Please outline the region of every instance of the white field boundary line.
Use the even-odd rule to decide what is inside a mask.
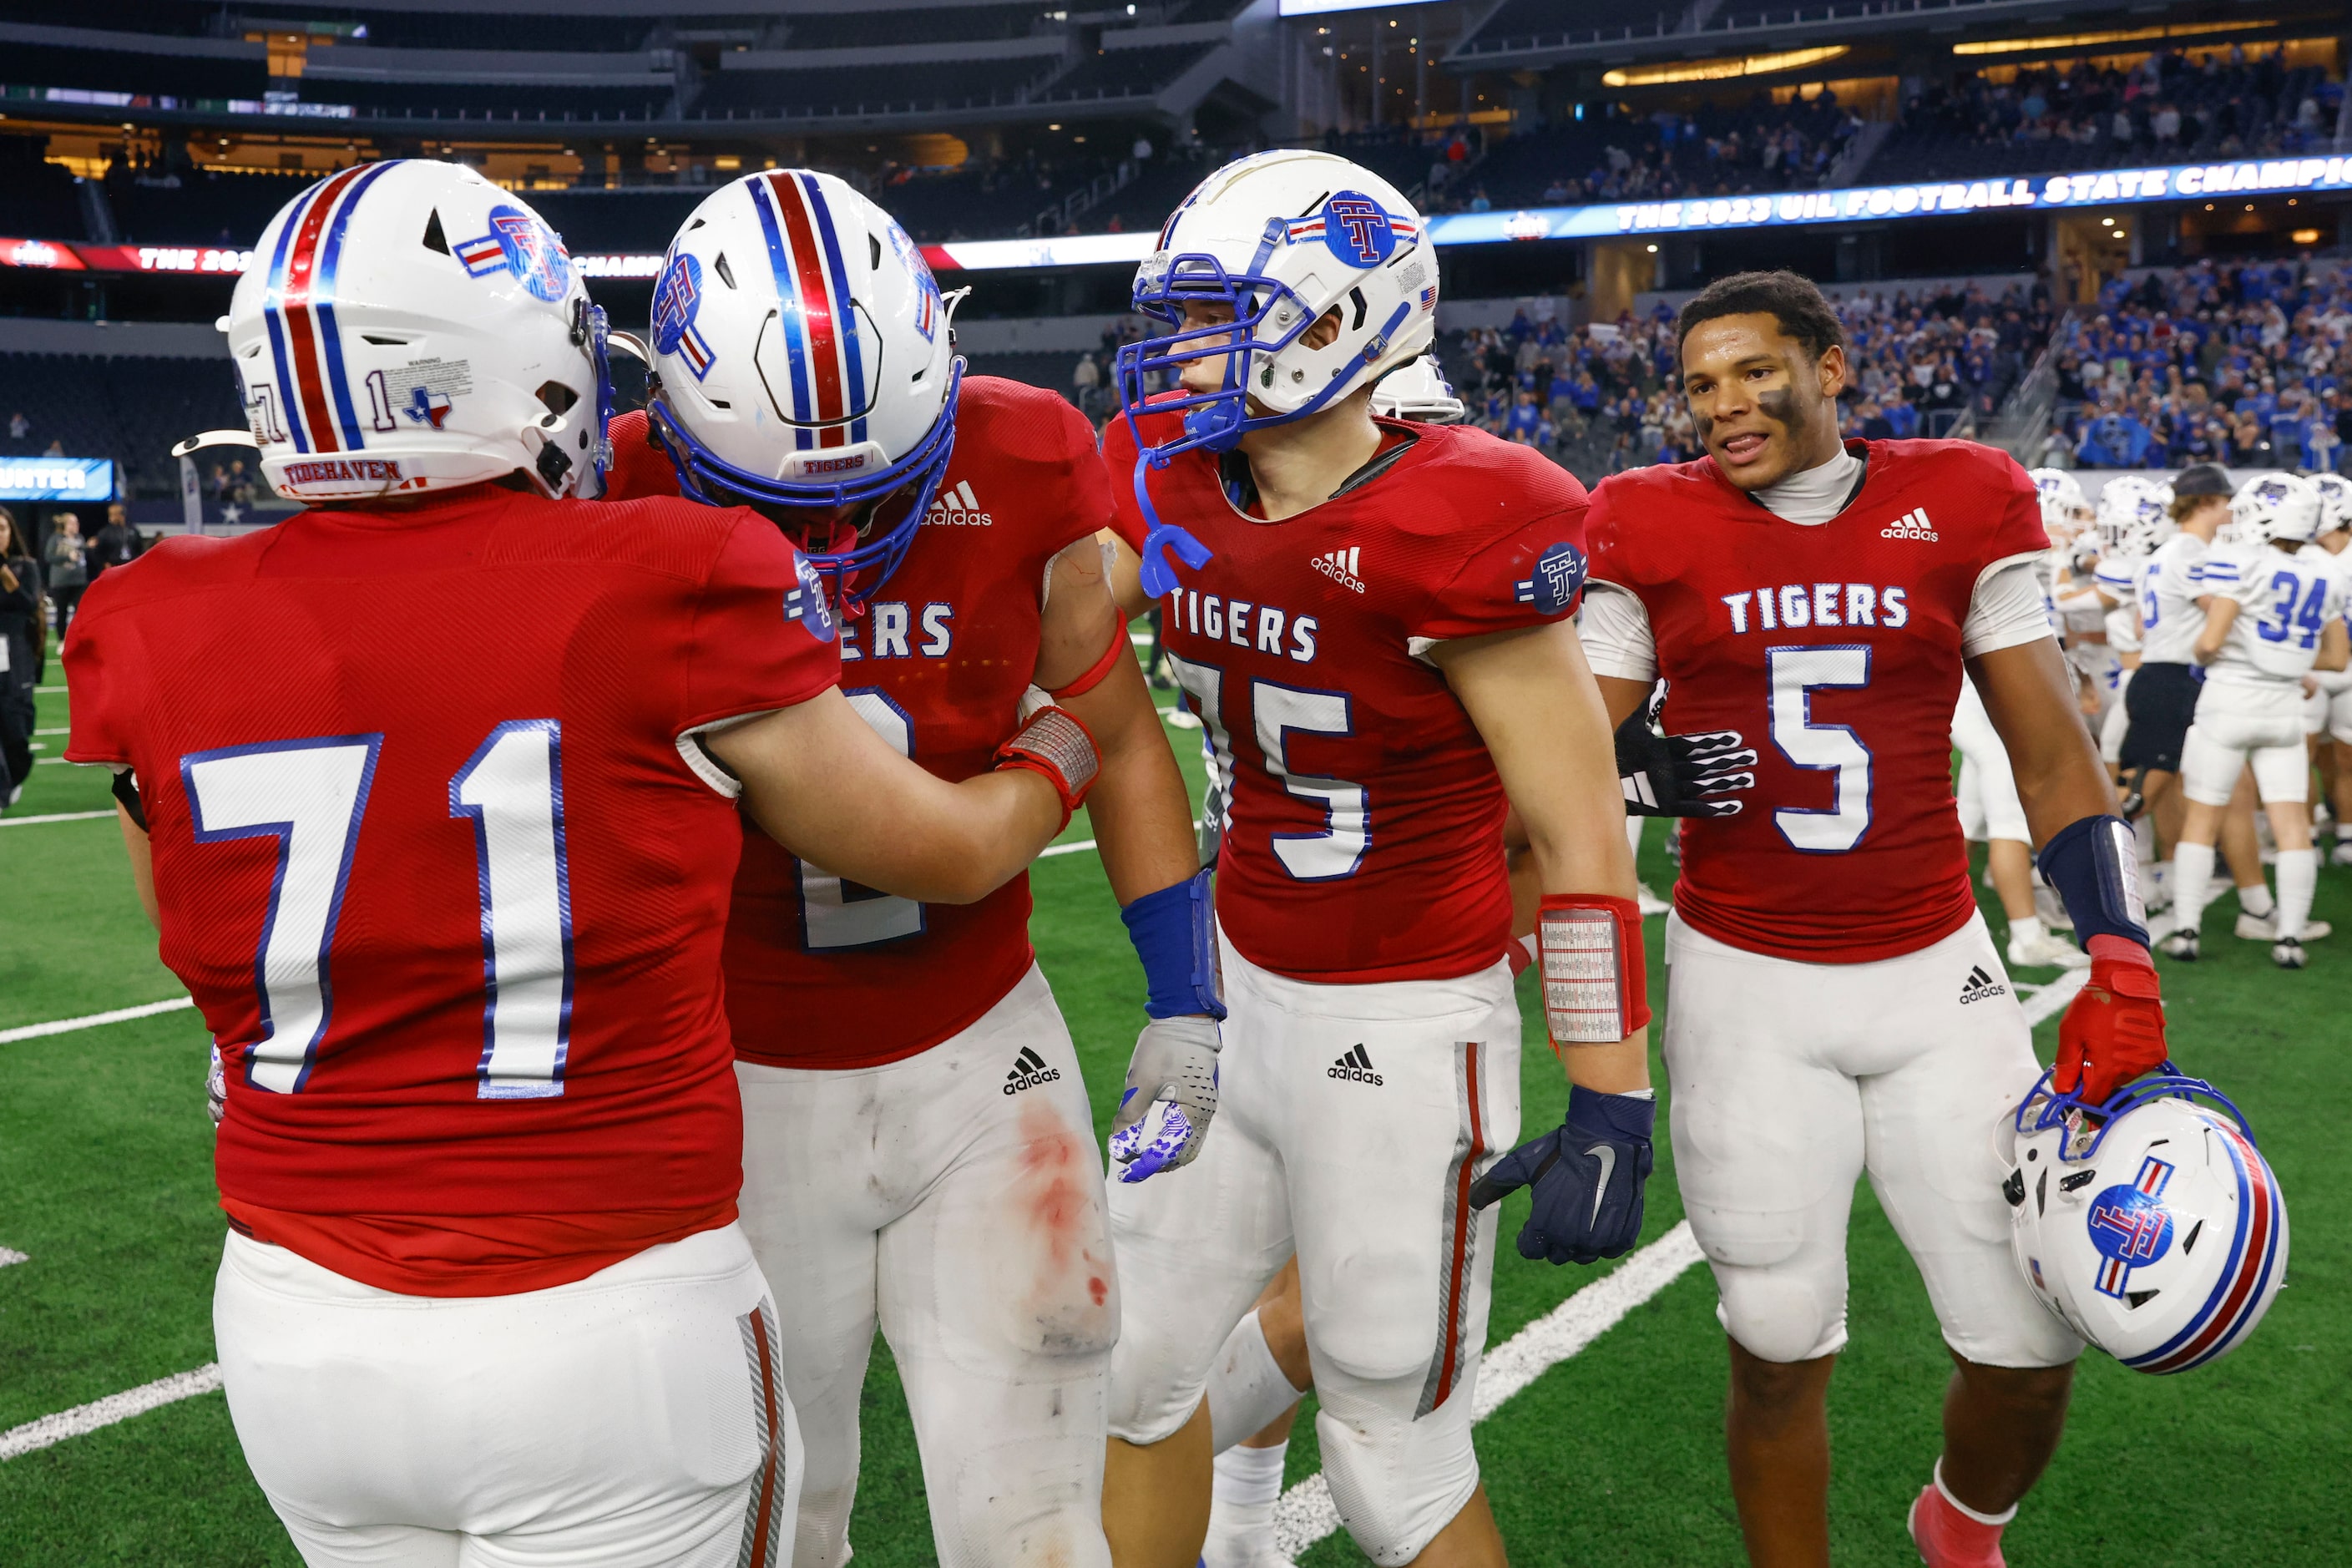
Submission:
[[[2024,999],[2021,1004],[2030,1027],[2063,1012],[2085,985],[2088,977],[2086,969],[2065,972]]]
[[[1550,1368],[1571,1358],[1701,1260],[1701,1251],[1685,1220],[1635,1254],[1615,1271],[1571,1294],[1557,1307],[1485,1354],[1475,1384],[1473,1421],[1481,1421]],[[1283,1556],[1295,1558],[1342,1527],[1324,1474],[1320,1471],[1283,1493],[1275,1510],[1276,1542]]]
[[[0,1031],[0,1045],[13,1043],[193,1008],[192,997],[181,997],[78,1017],[18,1026]]]
[[[111,808],[100,811],[47,814],[18,817],[0,817],[0,827],[111,818],[118,814]]]
[[[216,1391],[223,1386],[217,1363],[208,1363],[190,1371],[181,1373],[0,1432],[0,1463],[108,1426],[167,1405]]]

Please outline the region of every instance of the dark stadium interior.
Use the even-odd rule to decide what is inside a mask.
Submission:
[[[1881,16],[1831,28],[1829,6],[1619,5],[1594,0],[1472,0],[1279,19],[1269,0],[1174,0],[1081,12],[1044,4],[653,4],[640,15],[564,15],[510,0],[462,8],[124,0],[100,8],[97,32],[61,26],[52,6],[0,5],[0,233],[40,243],[0,270],[0,321],[207,322],[226,307],[236,256],[303,186],[342,163],[395,156],[459,157],[527,195],[577,255],[649,258],[707,195],[743,170],[813,164],[867,189],[924,245],[1147,233],[1219,162],[1269,144],[1321,145],[1371,168],[1430,216],[1764,196],[1927,182],[1988,182],[2210,161],[2342,155],[2348,133],[2341,16],[2299,0],[2259,19],[2096,5],[2050,38],[1970,0],[1937,6],[1933,25]],[[2340,255],[2351,219],[2340,195],[2210,204],[2180,200],[2082,217],[1979,210],[1930,222],[1826,221],[1641,237],[1465,246],[1444,252],[1446,308],[1486,321],[1509,300],[1559,300],[1564,321],[1606,322],[1742,267],[1786,266],[1832,285],[1900,289],[1906,279],[2006,278],[2089,310],[2113,278],[2198,263]],[[135,496],[170,494],[169,439],[197,424],[236,422],[232,384],[185,360],[21,353],[0,333],[13,381],[43,384],[44,431],[120,457]],[[1003,348],[1013,322],[1120,316],[1131,264],[1071,265],[1040,254],[1037,264],[941,274],[971,292],[961,309],[976,367],[1070,392],[1079,351]],[[206,248],[204,260],[60,269],[56,246]],[[646,265],[595,284],[617,324],[643,321],[652,289]],[[1990,429],[2019,378],[2008,372],[1969,383]],[[1556,435],[1553,455],[1589,467],[1594,454]]]

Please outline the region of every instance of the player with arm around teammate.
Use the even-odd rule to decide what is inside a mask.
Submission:
[[[215,1331],[230,1411],[252,1470],[310,1564],[557,1562],[704,1566],[782,1561],[802,1456],[777,1364],[777,1312],[736,1217],[741,1122],[720,992],[719,951],[741,805],[782,840],[906,896],[970,901],[1011,876],[1056,829],[1093,769],[1084,730],[1055,710],[1019,740],[1004,772],[951,786],[889,752],[840,695],[835,625],[814,570],[758,516],[661,500],[595,506],[604,432],[604,326],[559,240],[530,209],[467,168],[415,160],[346,169],[304,192],[268,226],[226,322],[265,474],[310,510],[244,539],[171,541],[93,587],[68,641],[75,761],[115,767],[131,857],[171,967],[189,985],[226,1067],[216,1169],[230,1227],[215,1294]]]
[[[2297,474],[2270,474],[2247,480],[2231,503],[2241,538],[2205,555],[2200,566],[2205,614],[2190,654],[2208,671],[2181,752],[2180,783],[2187,803],[2181,838],[2175,854],[2177,928],[2160,944],[2169,958],[2196,960],[2221,816],[2249,764],[2277,843],[2276,933],[2270,954],[2279,968],[2300,969],[2307,963],[2303,939],[2316,885],[2319,856],[2313,841],[2308,797],[2311,769],[2304,736],[2305,682],[2315,670],[2341,671],[2347,664],[2346,588],[2331,557],[2311,545],[2320,524],[2317,488]]]
[[[1826,1390],[1845,1331],[1845,1230],[1853,1182],[1865,1169],[1926,1283],[1957,1368],[1946,1405],[1944,1452],[1909,1521],[1924,1558],[1937,1568],[1998,1563],[2000,1530],[2055,1448],[2079,1343],[2042,1310],[2011,1264],[1993,1131],[2038,1077],[2028,1029],[1976,908],[1949,786],[1948,717],[1961,679],[1972,679],[2009,754],[2044,876],[2063,896],[2092,959],[2088,984],[2062,1025],[2060,1081],[2086,1080],[2095,1097],[2164,1059],[2158,986],[2134,884],[2131,829],[2118,816],[2046,619],[2033,566],[2046,547],[2033,486],[1998,451],[1958,441],[1838,442],[1835,401],[1846,372],[1837,318],[1810,281],[1784,272],[1740,274],[1711,285],[1683,308],[1678,331],[1682,385],[1708,456],[1611,478],[1594,500],[1594,574],[1583,636],[1613,715],[1630,711],[1663,673],[1676,728],[1739,728],[1757,739],[1757,784],[1738,816],[1687,823],[1669,942],[1673,991],[1665,1031],[1678,1180],[1691,1225],[1715,1271],[1732,1366],[1727,1432],[1732,1486],[1751,1561],[1774,1567],[1828,1563]]]
[[[1099,1505],[1108,1364],[1119,1311],[1088,1104],[1072,1041],[1029,942],[1026,876],[961,909],[882,895],[752,833],[736,881],[724,963],[746,1121],[744,1226],[782,1305],[783,1368],[809,1452],[794,1561],[821,1568],[845,1562],[858,1469],[860,1397],[877,1321],[892,1349],[915,1423],[939,1561],[951,1565],[1107,1562]],[[834,175],[782,169],[738,180],[701,203],[673,240],[654,303],[656,392],[649,410],[614,421],[620,489],[751,504],[814,549],[817,570],[841,583],[843,682],[856,710],[890,745],[950,780],[983,773],[1029,687],[1046,688],[1097,736],[1104,761],[1089,805],[1104,866],[1145,964],[1150,993],[1131,1087],[1182,1099],[1192,1135],[1154,1153],[1153,1166],[1189,1160],[1213,1111],[1217,1037],[1206,900],[1184,789],[1106,582],[1097,532],[1112,507],[1089,425],[1057,395],[961,372],[946,306],[922,258],[888,215]]]
[[[1343,1523],[1376,1563],[1500,1563],[1503,1551],[1480,1487],[1468,1429],[1495,1232],[1469,1189],[1517,1127],[1517,1014],[1507,962],[1510,903],[1498,840],[1507,791],[1527,826],[1546,892],[1547,959],[1559,962],[1553,1029],[1573,1081],[1571,1113],[1603,1124],[1613,1163],[1575,1154],[1558,1163],[1558,1245],[1623,1250],[1637,1231],[1650,1121],[1638,920],[1608,731],[1567,617],[1580,590],[1582,492],[1562,471],[1475,430],[1375,419],[1370,383],[1421,353],[1433,336],[1436,260],[1403,197],[1370,172],[1321,153],[1276,152],[1242,160],[1210,175],[1174,214],[1137,278],[1136,304],[1167,327],[1121,357],[1122,418],[1104,445],[1146,595],[1160,599],[1171,662],[1209,734],[1232,793],[1217,872],[1228,1017],[1218,1125],[1199,1163],[1171,1177],[1111,1192],[1125,1313],[1116,1352],[1105,1521],[1119,1564],[1193,1563],[1205,1529],[1211,1465],[1202,1389],[1220,1343],[1295,1250],[1325,1466]],[[1142,384],[1169,369],[1182,389],[1147,404]]]

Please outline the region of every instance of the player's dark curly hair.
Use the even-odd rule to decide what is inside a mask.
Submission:
[[[1676,321],[1677,354],[1690,330],[1709,320],[1736,314],[1771,313],[1782,334],[1798,341],[1816,361],[1832,346],[1843,345],[1842,325],[1835,311],[1811,280],[1787,269],[1739,272],[1713,281],[1683,306]]]

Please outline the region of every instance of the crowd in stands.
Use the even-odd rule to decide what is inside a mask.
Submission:
[[[1897,130],[1872,163],[1872,177],[1880,181],[2189,161],[2200,157],[2276,157],[2325,148],[2334,132],[2344,87],[2317,67],[2288,68],[2275,48],[2251,58],[2242,47],[2204,52],[2201,59],[2161,48],[2127,70],[2086,60],[2020,72],[2004,83],[1974,74],[1916,96],[1906,104]]]
[[[1761,92],[1743,109],[1703,105],[1695,111],[1663,110],[1646,117],[1573,120],[1519,132],[1499,145],[1476,175],[1493,205],[1509,207],[1750,194],[1821,186],[1862,121],[1826,89],[1814,98],[1778,105]]]
[[[2069,320],[2061,331],[2053,359],[2059,401],[2050,458],[2088,468],[2177,468],[2192,463],[2342,470],[2352,429],[2352,270],[2342,262],[2302,260],[2221,265],[2209,258],[2190,267],[2109,281],[2093,315]]]

